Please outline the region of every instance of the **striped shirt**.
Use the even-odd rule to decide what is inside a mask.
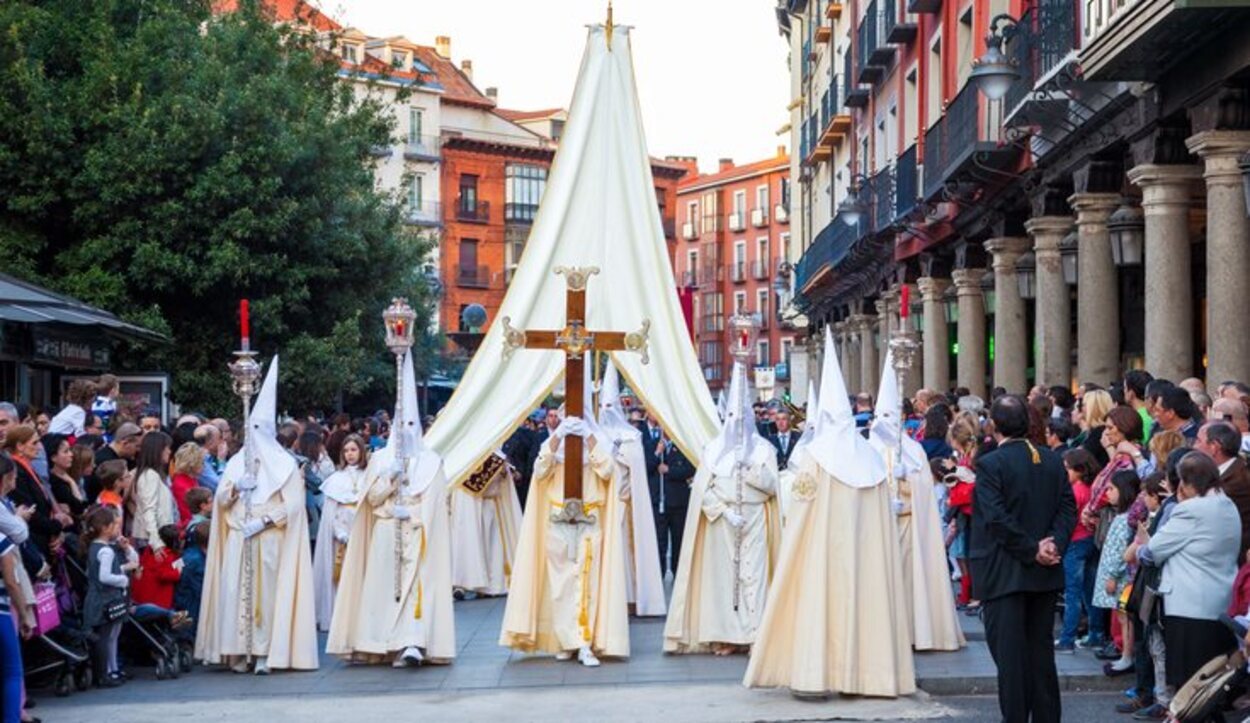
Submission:
[[[12,554],[16,554],[18,551],[16,544],[6,535],[0,532],[0,558]],[[10,612],[11,604],[8,590],[6,585],[0,584],[0,613],[6,613]],[[16,560],[14,564],[21,564],[20,560]]]

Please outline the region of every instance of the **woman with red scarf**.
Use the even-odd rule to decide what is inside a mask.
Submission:
[[[7,452],[17,467],[16,487],[9,495],[21,515],[23,506],[31,508],[28,523],[32,539],[40,551],[46,556],[50,553],[49,541],[66,530],[73,530],[73,518],[55,502],[50,490],[35,472],[32,461],[38,455],[40,442],[35,428],[27,425],[20,425],[9,430],[5,438],[3,450]]]

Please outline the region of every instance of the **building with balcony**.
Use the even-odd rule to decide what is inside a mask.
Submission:
[[[910,322],[922,340],[921,363],[909,386],[947,390],[958,385],[986,398],[994,386],[1021,393],[1033,385],[1109,384],[1135,366],[1176,382],[1195,375],[1213,388],[1226,379],[1250,380],[1250,323],[1234,299],[1250,274],[1250,232],[1241,172],[1250,170],[1250,115],[1250,1],[1197,6],[1166,0],[1076,2],[1072,0],[853,1],[840,5],[830,33],[818,32],[834,13],[823,2],[782,0],[777,9],[779,27],[791,46],[792,131],[807,150],[793,169],[797,178],[819,179],[825,165],[850,173],[850,185],[829,184],[796,194],[793,213],[816,221],[805,229],[795,275],[795,304],[815,333],[831,327],[851,386],[873,392],[886,342],[899,324],[900,291],[910,286]],[[826,53],[843,53],[840,67],[855,87],[842,96],[850,104],[849,167],[812,152],[812,125]],[[987,61],[987,38],[1006,57],[1006,71]]]
[[[779,396],[791,388],[790,357],[798,331],[792,319],[782,314],[788,308],[791,272],[787,259],[792,239],[789,219],[791,159],[782,146],[774,158],[739,166],[723,158],[716,173],[690,176],[681,182],[677,192],[677,222],[682,231],[676,250],[675,276],[683,292],[690,296],[691,323],[701,365],[713,391],[727,386],[731,369],[728,354],[727,317],[739,312],[756,315],[760,328],[754,365],[776,370],[777,386],[772,393]]]

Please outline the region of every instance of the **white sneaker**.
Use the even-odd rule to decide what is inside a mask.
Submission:
[[[581,664],[586,667],[596,667],[600,666],[600,660],[594,655],[589,646],[583,646],[578,652],[578,659]]]
[[[259,676],[264,676],[269,675],[270,671],[266,657],[258,657],[256,661],[254,669],[255,674]]]
[[[246,659],[241,657],[238,661],[231,666],[229,669],[235,673],[240,673],[240,674],[249,672],[249,665]]]
[[[400,657],[404,662],[411,666],[416,666],[423,662],[424,657],[418,648],[414,646],[408,646],[402,653]]]
[[[565,650],[560,652],[555,655],[555,659],[558,661],[570,661],[573,657],[573,652]]]

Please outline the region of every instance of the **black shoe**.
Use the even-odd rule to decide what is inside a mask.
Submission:
[[[1113,643],[1109,643],[1107,646],[1095,652],[1096,659],[1106,661],[1112,661],[1119,660],[1123,654],[1116,648]]]
[[[103,688],[111,688],[120,687],[124,683],[119,679],[112,676],[104,676],[96,681],[96,687]]]
[[[133,679],[133,675],[126,670],[122,669],[115,674],[120,680],[124,681],[128,681]]]

